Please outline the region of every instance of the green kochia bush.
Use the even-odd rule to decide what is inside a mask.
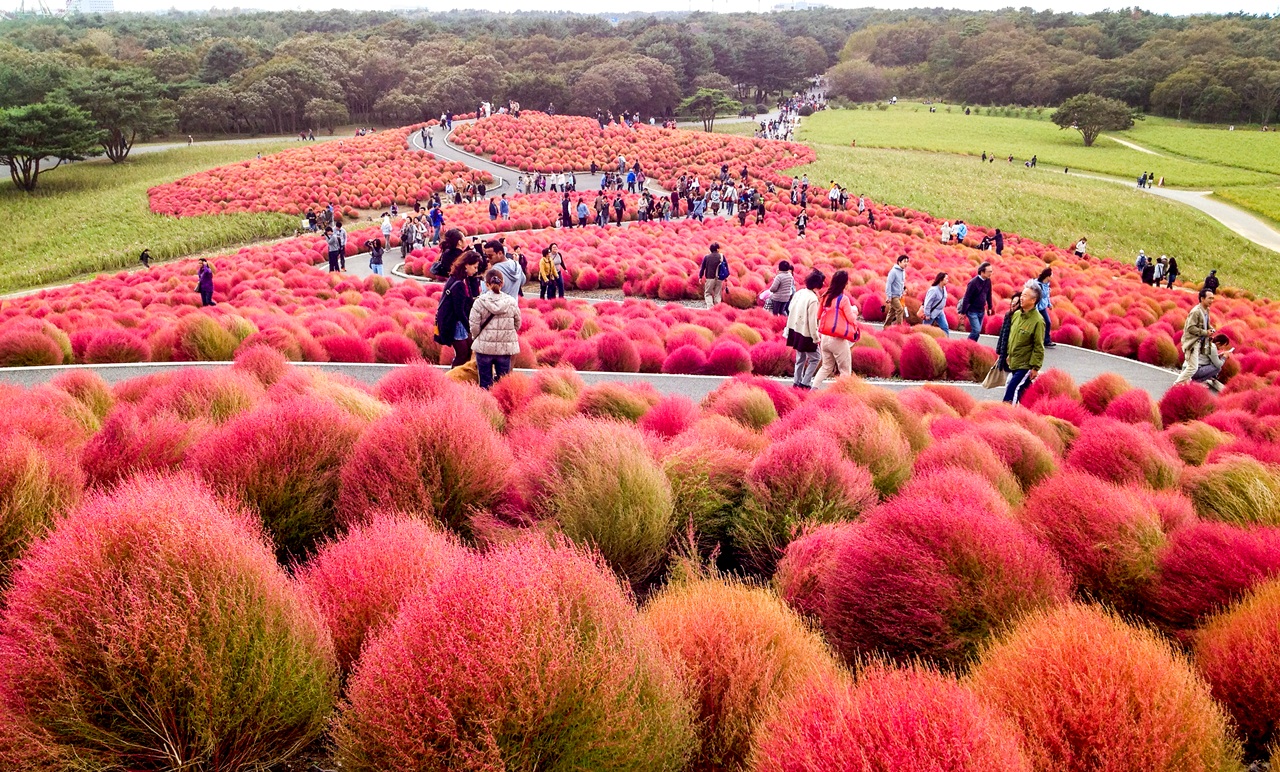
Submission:
[[[1183,483],[1184,490],[1195,506],[1196,511],[1201,517],[1241,525],[1263,524],[1280,526],[1280,477],[1268,466],[1247,456],[1231,456],[1210,464],[1187,471]]]
[[[349,684],[348,697],[333,733],[339,763],[350,772],[416,771],[513,772],[600,770],[663,772],[682,769],[695,744],[691,706],[652,629],[640,621],[631,598],[602,561],[574,547],[533,538],[483,556],[475,556],[418,597],[407,600],[398,619],[366,645]]]
[[[285,761],[319,737],[336,697],[336,668],[331,640],[322,620],[281,569],[250,515],[224,507],[195,478],[137,478],[90,500],[63,520],[20,561],[5,599],[6,615],[0,626],[0,769],[90,770],[259,769]]]

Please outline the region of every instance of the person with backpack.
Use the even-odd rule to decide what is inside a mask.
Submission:
[[[709,248],[709,252],[701,261],[699,272],[699,278],[703,281],[704,299],[708,310],[721,302],[724,282],[728,279],[729,271],[727,260],[720,252],[720,246],[718,242],[713,242]]]
[[[517,299],[504,289],[507,279],[499,269],[490,269],[485,275],[485,283],[489,291],[480,295],[474,302],[469,317],[469,325],[473,340],[472,347],[476,360],[480,387],[486,390],[510,372],[512,357],[519,353],[519,331],[522,319]]]
[[[615,214],[615,220],[618,227],[622,224],[626,206],[621,193],[619,193],[615,198],[613,202],[613,207]]]
[[[1216,269],[1214,269],[1209,272],[1203,283],[1202,289],[1216,293],[1220,285],[1220,281],[1216,275]]]
[[[797,352],[793,380],[793,387],[810,390],[815,375],[820,365],[820,356],[818,352],[820,299],[816,293],[825,284],[825,276],[815,268],[805,279],[805,286],[794,294],[789,305],[786,333],[786,344]]]
[[[848,283],[848,272],[842,269],[835,272],[830,285],[824,294],[819,312],[819,331],[821,339],[819,349],[821,363],[813,381],[813,387],[820,386],[829,376],[842,377],[852,373],[851,347],[860,338],[859,317],[855,301],[845,294]]]
[[[339,270],[346,271],[345,262],[345,250],[347,245],[348,237],[347,233],[340,218],[335,220],[334,234],[337,240],[339,249],[338,257],[339,259]]]
[[[479,291],[478,280],[474,279],[479,269],[482,257],[473,251],[468,251],[454,261],[450,275],[444,286],[436,315],[436,328],[435,341],[442,346],[452,346],[454,353],[451,369],[460,367],[471,359],[471,339],[469,324],[471,310]]]
[[[1135,267],[1141,276],[1149,261],[1144,250],[1140,249],[1135,262]]]

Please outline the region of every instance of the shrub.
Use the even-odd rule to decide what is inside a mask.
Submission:
[[[746,479],[748,497],[731,528],[731,538],[745,565],[763,575],[769,575],[792,537],[801,526],[855,519],[877,501],[871,472],[832,451],[830,440],[816,430],[803,430],[775,441],[748,467]]]
[[[588,386],[578,395],[577,410],[582,414],[595,417],[634,422],[638,420],[659,401],[660,395],[646,383],[638,383],[631,385],[609,382]]]
[[[1270,528],[1246,529],[1224,523],[1196,522],[1173,532],[1165,549],[1159,554],[1156,577],[1145,595],[1146,615],[1171,632],[1187,631],[1199,624],[1202,618],[1237,601],[1254,586],[1280,573],[1280,529]]]
[[[265,394],[263,387],[254,377],[243,372],[227,369],[207,369],[191,367],[174,372],[168,379],[149,388],[144,384],[138,384],[143,390],[137,404],[145,415],[166,411],[173,413],[188,421],[201,419],[221,423],[240,413],[251,409]],[[132,401],[123,396],[117,395],[123,401]]]
[[[979,511],[1008,518],[1013,516],[1010,502],[982,474],[957,466],[943,466],[924,472],[919,472],[902,487],[895,498],[889,500],[889,504],[899,500],[908,501],[928,499],[948,509],[970,507],[975,508]]]
[[[58,449],[42,447],[24,435],[0,435],[0,587],[6,583],[11,563],[23,553],[29,543],[51,526],[55,520],[78,502],[84,485],[83,475],[74,460]]]
[[[818,620],[825,609],[825,580],[832,567],[840,543],[851,533],[864,526],[860,523],[834,523],[807,529],[797,538],[790,542],[772,577],[772,583],[779,596],[801,615]]]
[[[1213,695],[1231,714],[1242,731],[1251,754],[1260,754],[1263,749],[1280,741],[1280,625],[1280,580],[1274,579],[1259,586],[1237,603],[1207,621],[1195,638],[1194,654],[1197,667],[1210,685]]]
[[[1182,466],[1174,449],[1162,436],[1149,429],[1106,418],[1096,418],[1086,423],[1066,459],[1067,466],[1121,485],[1135,483],[1157,489],[1177,486]]]
[[[1076,401],[1080,400],[1080,390],[1069,374],[1062,370],[1055,368],[1043,370],[1033,383],[1024,391],[1020,404],[1032,409],[1042,399],[1058,397],[1065,397]]]
[[[1105,373],[1087,382],[1080,387],[1081,400],[1086,408],[1095,415],[1101,415],[1106,409],[1112,400],[1133,388],[1124,378],[1113,373]]]
[[[1240,525],[1262,524],[1269,525],[1280,525],[1280,477],[1268,466],[1248,456],[1228,456],[1218,461],[1187,470],[1183,480],[1183,490],[1192,501],[1198,514],[1205,518]]]
[[[978,422],[967,420],[945,419],[936,421],[932,428],[937,438],[945,439],[960,435],[971,435],[984,442],[1010,471],[1024,491],[1057,472],[1058,462],[1053,452],[1043,439],[1022,426],[1002,421],[985,420]]]
[[[453,390],[454,384],[436,367],[422,362],[394,370],[379,381],[373,393],[381,400],[393,404],[411,401],[430,401]]]
[[[690,399],[682,395],[664,395],[638,422],[639,427],[660,437],[669,439],[683,433],[699,419],[700,412],[696,404]]]
[[[1067,422],[1076,428],[1081,426],[1092,416],[1080,402],[1064,396],[1044,396],[1030,409],[1043,416],[1057,418]]]
[[[1157,405],[1146,391],[1141,389],[1134,389],[1120,395],[1111,401],[1103,415],[1123,422],[1140,425],[1149,424],[1158,431],[1162,428],[1160,412]]]
[[[930,336],[921,334],[914,334],[909,336],[904,344],[899,359],[898,368],[902,379],[923,381],[939,379],[945,375],[947,367],[947,359],[940,344]]]
[[[783,343],[779,341],[764,341],[751,347],[750,352],[752,364],[752,371],[755,375],[771,377],[784,377],[793,374],[793,359],[791,350]]]
[[[204,312],[189,313],[179,321],[176,328],[177,338],[173,350],[174,359],[178,361],[231,361],[240,341],[233,333],[221,325],[216,319]]]
[[[948,469],[959,469],[971,472],[983,478],[998,491],[1011,507],[1022,504],[1024,496],[1020,482],[986,442],[976,437],[962,434],[956,434],[933,444],[918,455],[914,463],[915,474],[920,476]]]
[[[1012,520],[986,512],[974,504],[949,506],[936,499],[897,497],[870,513],[862,528],[840,541],[824,584],[825,607],[820,619],[832,645],[850,661],[878,651],[901,661],[923,656],[949,667],[961,668],[994,631],[1029,610],[1067,601],[1071,585],[1056,556]]]
[[[340,473],[339,519],[347,525],[362,522],[374,511],[399,512],[433,517],[455,532],[468,534],[468,519],[475,511],[491,509],[500,503],[506,486],[505,471],[513,462],[509,448],[474,404],[457,394],[449,394],[429,402],[408,402],[397,407],[392,413],[370,425],[357,442]]]
[[[170,412],[148,413],[128,404],[118,406],[104,422],[101,430],[86,444],[81,457],[81,464],[89,484],[106,487],[137,473],[176,471],[184,466],[188,448],[213,427],[205,421],[186,421]]]
[[[0,367],[26,367],[59,365],[63,363],[63,352],[55,341],[49,337],[34,330],[24,329],[14,329],[0,334]]]
[[[340,764],[353,772],[392,770],[612,769],[657,771],[681,768],[695,744],[690,708],[651,628],[639,622],[630,598],[601,560],[571,548],[533,539],[472,560],[467,570],[453,571],[416,599],[406,603],[397,619],[367,644],[349,684],[348,697],[332,733]]]
[[[860,346],[856,346],[851,349],[851,369],[854,374],[867,378],[874,378],[885,379],[893,376],[896,368],[894,361],[890,355],[882,349]]]
[[[723,548],[736,510],[741,504],[745,492],[744,477],[753,457],[743,451],[710,442],[700,441],[672,450],[663,461],[663,468],[672,489],[673,519],[677,537],[690,527],[701,554],[708,555],[717,548]]]
[[[225,508],[194,478],[134,478],[109,493],[93,497],[33,547],[14,575],[0,632],[0,693],[7,700],[3,710],[25,722],[33,736],[11,748],[0,748],[0,762],[7,768],[175,769],[268,767],[288,759],[320,736],[336,695],[335,663],[331,640],[317,612],[296,591],[247,515]]]
[[[333,404],[309,397],[298,397],[244,413],[210,433],[188,450],[187,465],[219,492],[235,497],[260,517],[281,558],[305,556],[320,539],[335,533],[340,474],[365,424]]]
[[[661,369],[662,373],[677,374],[697,374],[702,372],[707,364],[707,357],[700,349],[693,345],[684,345],[670,352],[664,361]]]
[[[100,330],[93,334],[84,352],[83,361],[90,364],[126,363],[145,362],[151,359],[151,348],[146,339],[129,330],[114,328]]]
[[[1173,386],[1162,398],[1159,403],[1160,416],[1164,426],[1168,427],[1180,422],[1198,420],[1212,413],[1216,408],[1216,397],[1205,387],[1195,382]]]
[[[911,473],[912,448],[904,432],[891,416],[885,416],[855,396],[838,393],[824,393],[810,399],[771,427],[770,433],[776,438],[783,438],[795,432],[812,429],[826,436],[817,444],[823,451],[839,448],[845,458],[868,469],[872,474],[876,490],[883,496],[892,495]],[[901,407],[894,397],[893,405]]]
[[[700,372],[707,375],[729,376],[741,373],[750,373],[752,369],[752,362],[750,352],[742,345],[731,340],[722,340],[713,345]],[[664,372],[668,371],[664,363]]]
[[[1166,542],[1164,527],[1158,513],[1132,492],[1081,472],[1067,471],[1043,483],[1032,491],[1022,514],[1023,521],[1031,531],[1055,549],[1073,575],[1080,589],[1098,598],[1120,605],[1129,604],[1155,573],[1157,557]]]
[[[60,373],[49,382],[52,387],[67,394],[86,408],[100,421],[106,418],[115,402],[110,386],[97,373],[90,370],[75,369]]]
[[[972,687],[984,701],[1011,717],[1024,737],[1023,747],[1035,770],[1066,772],[1151,772],[1213,772],[1240,768],[1239,745],[1230,737],[1226,717],[1184,658],[1152,631],[1128,625],[1110,613],[1089,606],[1069,605],[1040,612],[1025,620],[987,649],[971,676]]]
[[[541,519],[555,522],[572,541],[596,547],[612,567],[635,584],[643,583],[661,567],[674,528],[672,489],[663,471],[646,452],[642,436],[634,428],[614,422],[582,418],[566,421],[553,428],[541,467],[535,473],[532,501],[535,512]]]
[[[829,677],[811,682],[808,688],[794,692],[756,735],[751,758],[751,772],[881,772],[1032,772],[1012,727],[998,713],[982,704],[968,688],[926,666],[912,665],[900,670],[874,663],[862,670],[855,686],[841,678]]]
[[[379,333],[372,341],[372,347],[375,361],[380,363],[399,364],[407,364],[422,359],[422,352],[414,341],[402,333],[391,331]]]
[[[769,394],[761,388],[738,381],[729,381],[707,396],[703,403],[704,410],[711,413],[724,415],[754,430],[761,430],[778,418],[778,412]]]
[[[1187,464],[1197,466],[1203,464],[1214,449],[1231,441],[1231,436],[1201,421],[1192,420],[1173,424],[1164,431],[1164,435],[1172,444],[1181,460]]]
[[[297,578],[317,606],[331,633],[340,670],[347,674],[354,664],[366,639],[383,625],[393,620],[403,599],[426,588],[465,558],[466,552],[454,538],[423,520],[402,516],[374,515],[367,524],[355,526],[337,540],[324,544],[310,561],[299,569]]]
[[[600,363],[600,370],[612,372],[639,372],[641,361],[639,352],[634,342],[621,333],[615,332],[607,332],[595,337],[596,353]]]
[[[688,769],[695,770],[739,769],[746,760],[755,727],[780,700],[790,695],[807,680],[834,670],[835,665],[821,640],[771,592],[720,579],[711,579],[671,585],[647,604],[641,617],[655,630],[664,652],[684,678],[697,713],[699,747]]]

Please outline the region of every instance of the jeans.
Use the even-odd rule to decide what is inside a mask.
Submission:
[[[1051,332],[1051,321],[1047,309],[1041,309],[1039,311],[1043,318],[1045,326],[1045,344],[1047,345],[1051,343],[1050,330]]]
[[[820,364],[820,356],[818,352],[801,352],[797,351],[793,383],[796,387],[810,387]]]
[[[786,316],[789,314],[789,299],[784,302],[773,300],[769,300],[769,310],[773,315]]]
[[[328,254],[328,266],[330,272],[340,271],[339,256],[342,252],[335,250],[330,250]]]
[[[563,273],[554,279],[555,290],[556,294],[551,297],[555,297],[564,298],[565,296]]]
[[[510,373],[512,356],[508,355],[490,355],[475,353],[479,376],[479,384],[481,388],[487,390],[491,388],[494,383]]]
[[[973,341],[978,341],[982,330],[984,315],[982,312],[970,312],[966,314],[968,321],[969,333],[967,338]]]
[[[1012,372],[1008,380],[1003,401],[1009,403],[1016,405],[1018,404],[1024,391],[1031,384],[1031,379],[1027,378],[1030,369],[1020,369]]]
[[[383,270],[383,263],[373,264],[371,262],[370,267],[374,275],[384,275]]]
[[[934,326],[936,326],[943,330],[949,337],[949,328],[945,313],[946,312],[940,312],[928,321]]]

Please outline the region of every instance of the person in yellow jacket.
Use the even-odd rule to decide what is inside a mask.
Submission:
[[[557,244],[553,243],[544,249],[539,263],[538,274],[540,285],[540,299],[554,299],[558,297],[564,298],[564,284],[563,275],[565,268],[563,256],[558,249]]]

